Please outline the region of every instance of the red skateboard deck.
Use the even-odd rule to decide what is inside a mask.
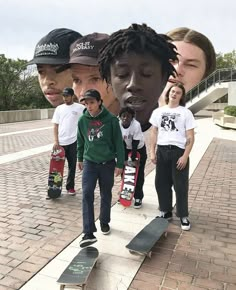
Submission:
[[[52,198],[56,198],[60,197],[62,190],[63,177],[65,160],[65,153],[64,148],[60,146],[59,149],[51,152],[51,156],[49,172],[48,185],[48,197],[54,199]]]
[[[122,181],[120,195],[120,202],[123,206],[127,207],[131,206],[133,197],[134,197],[135,189],[138,173],[139,166],[138,165],[140,159],[140,155],[138,151],[136,157],[136,161],[128,161],[131,157],[132,153],[130,152],[128,155],[128,160],[126,165],[125,165],[122,177]]]

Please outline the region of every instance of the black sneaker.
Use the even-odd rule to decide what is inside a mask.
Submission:
[[[161,210],[160,214],[155,218],[163,218],[167,220],[171,220],[172,218],[172,212],[162,212]]]
[[[106,235],[110,233],[110,228],[109,224],[100,223],[101,229],[102,234]]]
[[[84,235],[81,241],[80,242],[80,247],[83,247],[81,248],[89,246],[96,242],[97,242],[97,240],[95,236],[91,233],[92,234],[84,234]]]
[[[136,209],[137,209],[141,208],[142,204],[142,200],[140,199],[135,199],[134,206],[132,206]]]
[[[191,225],[190,224],[188,217],[182,217],[184,218],[180,218],[181,224],[181,229],[186,231],[190,230]]]
[[[118,199],[117,202],[117,204],[120,204],[120,199]]]

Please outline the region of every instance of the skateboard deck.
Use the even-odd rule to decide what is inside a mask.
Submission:
[[[168,227],[168,221],[162,218],[155,218],[147,225],[132,239],[128,245],[126,245],[126,249],[127,247],[131,253],[136,253],[144,255],[151,257],[151,250],[152,248],[155,244],[166,231]]]
[[[98,258],[99,253],[97,249],[94,247],[89,247],[83,248],[74,258],[61,275],[59,279],[56,281],[60,284],[60,290],[64,290],[66,286],[71,287],[71,286],[78,287],[85,289],[88,278]]]
[[[61,147],[57,150],[51,152],[50,166],[49,170],[48,185],[48,198],[57,198],[61,195],[63,179],[64,166],[65,162],[65,153],[64,148],[60,146]]]
[[[122,177],[122,181],[121,185],[120,196],[119,198],[120,202],[123,206],[127,207],[131,206],[135,191],[135,188],[138,175],[139,166],[132,161],[131,158],[132,153],[130,152],[128,155],[128,160],[126,165],[125,165]],[[140,157],[140,156],[139,152],[137,152],[136,159],[139,163]]]

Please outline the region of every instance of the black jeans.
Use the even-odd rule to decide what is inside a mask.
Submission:
[[[136,150],[140,153],[140,159],[139,170],[138,174],[137,179],[135,190],[134,198],[136,199],[140,199],[142,200],[144,196],[143,189],[143,187],[145,179],[145,166],[147,158],[146,148],[145,144],[142,148]],[[125,149],[125,160],[129,159],[128,158],[128,153],[132,151],[129,149]]]
[[[94,193],[97,181],[99,181],[100,193],[101,198],[100,207],[100,214],[99,218],[101,223],[108,224],[110,221],[111,204],[112,196],[112,188],[114,184],[114,172],[116,163],[115,160],[112,160],[102,164],[98,164],[84,159],[83,164],[82,184],[83,196],[82,206],[83,214],[83,233],[92,233],[97,231],[95,224],[94,217]]]
[[[156,173],[155,182],[156,190],[158,195],[159,205],[160,210],[165,212],[172,211],[172,185],[176,193],[176,215],[179,217],[188,217],[188,199],[189,177],[189,158],[185,168],[181,170],[176,169],[178,159],[184,154],[184,150],[176,146],[168,145],[166,146],[158,146],[157,153]]]
[[[66,184],[66,188],[67,190],[72,189],[74,189],[75,185],[75,177],[77,158],[77,141],[69,145],[61,146],[64,148],[65,152],[65,156],[68,162],[68,175]]]

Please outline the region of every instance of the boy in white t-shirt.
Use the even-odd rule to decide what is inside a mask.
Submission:
[[[135,119],[135,111],[129,107],[126,107],[121,109],[119,114],[120,122],[119,121],[122,134],[125,147],[125,160],[128,160],[128,154],[131,150],[132,154],[132,161],[136,161],[136,153],[138,152],[140,153],[139,170],[137,179],[137,183],[135,189],[134,200],[135,198],[134,207],[135,209],[141,208],[142,204],[142,200],[144,195],[143,192],[143,188],[145,177],[144,171],[147,158],[146,148],[143,134],[140,123]]]
[[[154,110],[149,121],[152,125],[151,134],[151,161],[156,164],[156,171],[155,184],[159,201],[160,214],[158,217],[169,219],[172,219],[172,185],[176,193],[176,215],[180,218],[182,230],[190,230],[190,223],[188,217],[188,198],[189,176],[189,157],[194,141],[194,128],[196,127],[193,115],[189,109],[185,108],[185,89],[181,83],[174,83],[167,92],[165,101],[167,105]]]
[[[68,162],[68,175],[66,185],[67,192],[71,195],[75,195],[76,193],[74,188],[75,184],[75,175],[77,159],[77,127],[80,116],[82,116],[85,107],[81,104],[73,103],[74,93],[73,89],[68,87],[63,90],[63,96],[64,104],[59,105],[55,110],[52,120],[52,123],[54,123],[54,142],[53,149],[56,150],[58,146],[62,146],[65,150],[65,156]]]

